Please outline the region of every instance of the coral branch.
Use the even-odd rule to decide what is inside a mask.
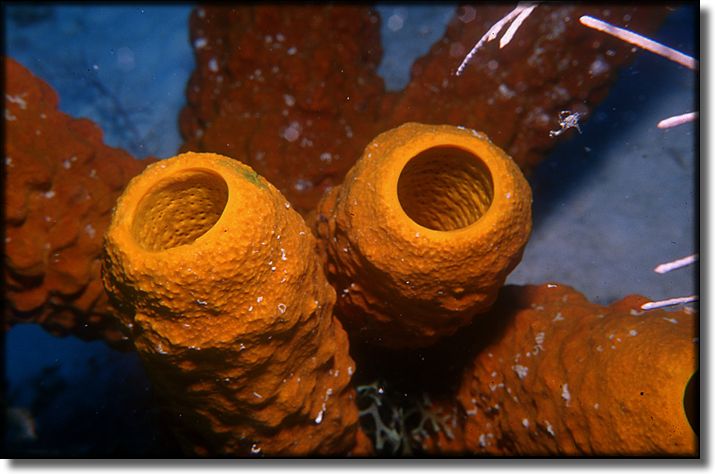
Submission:
[[[692,295],[694,296],[672,298],[664,300],[658,301],[654,301],[642,304],[641,308],[645,310],[649,310],[667,307],[685,304],[692,303],[698,301],[698,296]]]
[[[626,29],[620,28],[598,19],[590,16],[584,15],[579,19],[582,24],[588,27],[611,35],[621,40],[639,47],[666,58],[672,61],[694,70],[698,69],[699,65],[698,61],[687,55],[669,47],[650,39]]]
[[[530,15],[533,10],[538,5],[533,5],[523,7],[516,19],[512,23],[502,37],[500,41],[500,48],[502,48],[508,44],[512,39],[514,35],[521,25],[526,18]]]
[[[674,127],[697,120],[699,116],[698,112],[691,112],[671,117],[661,120],[657,125],[658,128],[665,129]]]
[[[494,24],[478,41],[464,58],[458,67],[455,73],[456,76],[461,76],[465,68],[479,49],[486,43],[495,39],[503,27],[511,21],[514,20],[513,24],[507,29],[500,42],[500,49],[510,42],[513,36],[524,20],[525,20],[537,5],[520,5],[513,10]]]
[[[678,269],[691,264],[698,260],[699,257],[697,253],[686,257],[669,262],[664,263],[657,266],[654,271],[661,274],[669,272],[673,270]]]

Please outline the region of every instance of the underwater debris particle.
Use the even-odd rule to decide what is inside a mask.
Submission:
[[[313,186],[311,182],[307,180],[303,179],[298,179],[294,184],[294,189],[299,192],[303,192],[308,190],[309,189]]]
[[[256,300],[258,302],[256,303],[261,303],[263,300],[264,299],[263,296],[258,296]]]
[[[567,406],[569,406],[571,398],[567,383],[564,383],[562,387],[562,395],[561,393],[562,398],[566,403]]]
[[[523,418],[521,422],[523,427],[528,429],[529,427],[529,420],[527,418]]]
[[[555,432],[552,425],[551,425],[549,421],[545,420],[546,430],[552,437],[555,437]]]
[[[27,106],[27,104],[25,100],[24,101],[24,96],[27,94],[25,93],[21,94],[15,95],[6,94],[6,100],[11,103],[16,104],[22,109],[25,110]]]
[[[287,308],[285,304],[281,303],[280,302],[277,306],[280,313],[283,314],[284,314]]]
[[[589,74],[592,76],[596,76],[607,73],[609,72],[610,68],[607,62],[603,58],[603,57],[599,55],[594,60],[589,67]]]
[[[516,94],[514,91],[509,88],[506,84],[502,83],[500,85],[498,89],[500,93],[501,94],[505,97],[507,98],[511,98],[515,96]]]
[[[282,131],[281,135],[286,141],[292,142],[298,139],[301,131],[301,127],[299,123],[295,121],[292,121],[289,126]]]
[[[517,364],[513,366],[512,367],[512,368],[519,378],[521,380],[522,380],[527,376],[528,372],[528,367],[521,365]]]
[[[464,23],[469,23],[473,21],[476,17],[476,8],[469,6],[462,6],[462,13],[458,17],[459,20]]]
[[[208,42],[206,38],[197,38],[194,42],[194,48],[196,49],[200,49],[204,47],[208,44]]]
[[[323,403],[322,408],[314,420],[314,421],[316,424],[320,424],[322,422],[325,411],[326,405],[325,407],[325,403]]]
[[[219,69],[218,67],[218,63],[216,59],[217,58],[211,58],[208,63],[209,70],[215,73],[216,71],[217,73]]]
[[[393,14],[388,18],[387,25],[388,29],[393,32],[396,32],[402,29],[404,25],[404,19],[401,15],[397,14]]]
[[[261,452],[261,448],[256,444],[252,444],[251,448],[250,449],[252,454],[260,454]]]
[[[456,43],[451,43],[449,51],[449,56],[452,57],[462,57],[465,53],[466,49],[463,44],[455,42]]]
[[[93,224],[86,224],[88,225],[84,226],[84,230],[89,236],[90,239],[93,239],[96,234],[97,236],[97,232],[95,229],[92,225]]]
[[[629,332],[630,337],[631,336],[635,336],[637,335],[637,331],[635,329],[631,329]]]

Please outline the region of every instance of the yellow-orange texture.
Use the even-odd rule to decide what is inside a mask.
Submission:
[[[632,295],[607,307],[588,302],[583,295],[563,285],[549,284],[540,286],[505,287],[492,311],[475,326],[471,345],[479,352],[465,371],[458,398],[466,415],[464,438],[468,453],[489,455],[563,456],[698,456],[698,439],[694,429],[697,422],[697,374],[698,363],[697,316],[693,310],[668,311],[660,310],[644,311],[639,308],[647,299]]]
[[[200,455],[295,455],[348,453],[355,445],[358,415],[349,382],[355,366],[348,354],[347,335],[332,314],[335,296],[324,275],[309,228],[276,189],[245,164],[219,155],[187,153],[152,165],[131,181],[118,201],[105,241],[104,285],[119,308],[124,325],[132,329],[134,342],[156,387],[181,424],[179,435],[187,451]]]
[[[520,260],[531,229],[531,190],[516,164],[484,135],[476,131],[445,125],[436,126],[408,123],[380,135],[367,146],[361,158],[348,173],[343,184],[331,190],[319,204],[314,226],[327,255],[328,274],[338,293],[338,313],[349,332],[364,341],[395,348],[425,346],[469,323],[474,315],[489,308],[505,278]]]

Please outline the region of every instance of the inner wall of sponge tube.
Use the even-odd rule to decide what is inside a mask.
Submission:
[[[150,251],[160,251],[192,243],[211,229],[219,219],[228,201],[228,187],[224,179],[218,174],[210,170],[190,169],[181,171],[160,181],[143,196],[133,217],[131,232],[134,239],[143,248]]]
[[[414,222],[429,229],[441,231],[451,231],[466,227],[477,221],[489,208],[493,199],[493,185],[492,176],[488,168],[476,154],[455,146],[438,146],[424,150],[416,155],[406,164],[399,177],[397,188],[399,202],[403,210]]]
[[[699,436],[699,426],[700,412],[699,408],[700,394],[699,371],[698,369],[691,377],[685,389],[683,399],[683,406],[686,417],[695,434]]]

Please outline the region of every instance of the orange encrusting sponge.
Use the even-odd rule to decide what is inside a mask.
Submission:
[[[207,153],[186,153],[151,165],[131,181],[117,203],[105,241],[103,276],[105,287],[115,303],[152,380],[181,427],[178,433],[187,452],[198,455],[243,456],[257,455],[288,456],[348,454],[355,446],[359,423],[354,390],[349,384],[355,366],[348,353],[347,335],[332,313],[336,294],[327,282],[315,250],[315,240],[300,216],[274,187],[243,163],[218,155]]]
[[[656,310],[644,311],[639,308],[648,299],[638,296],[629,296],[607,307],[588,302],[583,295],[564,285],[549,284],[539,286],[505,287],[492,311],[472,331],[475,335],[470,344],[479,352],[465,370],[458,396],[465,418],[464,438],[468,452],[475,455],[512,456],[698,456],[698,361],[697,314],[689,309],[674,311]]]
[[[342,185],[331,190],[320,202],[314,221],[314,230],[326,255],[328,276],[338,292],[337,313],[351,334],[366,342],[395,348],[424,347],[468,324],[476,314],[486,311],[492,304],[507,275],[519,262],[531,229],[531,191],[519,168],[505,153],[481,133],[455,126],[408,123],[377,136],[365,149],[361,158],[348,173]]]

